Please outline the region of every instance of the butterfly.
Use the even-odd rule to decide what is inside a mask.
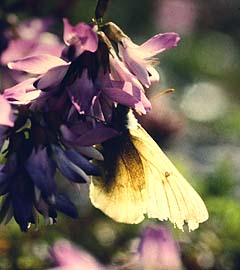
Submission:
[[[182,230],[185,223],[187,223],[190,231],[197,229],[201,223],[208,219],[208,212],[204,203],[200,196],[182,175],[168,158],[158,145],[137,121],[131,111],[127,113],[127,120],[121,120],[121,135],[113,138],[103,143],[102,149],[104,157],[103,170],[103,177],[94,177],[90,185],[90,199],[93,205],[101,210],[107,215],[118,222],[133,224],[137,224],[144,220],[145,216],[149,218],[156,218],[160,220],[170,220],[177,227]]]

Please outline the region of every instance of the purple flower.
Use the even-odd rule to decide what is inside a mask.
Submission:
[[[159,79],[159,74],[153,66],[157,61],[153,57],[158,54],[177,45],[180,38],[177,33],[170,33],[158,34],[148,40],[140,46],[132,42],[132,41],[118,26],[111,22],[105,24],[103,30],[108,37],[116,43],[118,44],[119,54],[122,60],[126,67],[125,69],[117,60],[112,59],[114,69],[114,63],[118,65],[118,70],[121,69],[121,72],[117,71],[118,75],[125,73],[124,77],[126,78],[126,75],[132,82],[132,78],[129,75],[129,73],[126,68],[130,71],[135,78],[141,82],[144,87],[149,87],[152,82],[157,82]],[[116,56],[112,54],[114,59]]]
[[[154,61],[153,57],[158,54],[177,45],[180,38],[177,33],[165,33],[156,35],[148,40],[144,43],[139,46],[132,42],[130,38],[126,36],[122,38],[120,43],[118,43],[119,53],[123,61],[129,69],[145,87],[150,87],[151,83],[159,80],[159,75],[155,68],[153,67]]]
[[[143,269],[146,270],[180,270],[182,269],[180,256],[179,252],[179,248],[178,248],[169,231],[165,227],[161,226],[151,226],[146,228],[143,234],[138,248],[139,252],[139,259]]]
[[[91,150],[91,147],[80,147],[79,150],[75,150],[61,143],[53,134],[54,126],[50,125],[49,119],[37,119],[25,112],[20,111],[21,115],[17,120],[14,128],[9,131],[9,144],[5,154],[6,162],[1,168],[0,173],[0,196],[4,196],[3,202],[3,206],[0,211],[0,222],[8,223],[13,216],[19,225],[22,231],[26,231],[31,223],[38,226],[38,220],[37,215],[40,214],[44,217],[46,224],[51,224],[56,222],[57,218],[57,210],[73,218],[77,218],[78,214],[75,206],[67,196],[58,189],[58,181],[54,178],[58,169],[69,181],[77,183],[84,183],[89,182],[89,175],[99,176],[100,173],[97,167],[89,161],[92,157],[102,158],[97,150]],[[3,129],[3,134],[1,134],[1,145],[6,137]],[[18,130],[21,125],[26,127]]]
[[[96,32],[93,30],[91,26],[85,23],[79,23],[75,26],[73,26],[69,23],[68,19],[64,18],[63,20],[64,24],[64,32],[63,37],[65,44],[69,46],[63,51],[63,55],[70,61],[80,55],[85,51],[94,52],[97,50],[98,44],[98,40]]]
[[[106,102],[113,108],[115,102],[119,103],[134,109],[141,114],[144,114],[150,110],[151,106],[147,98],[145,97],[144,90],[141,85],[133,75],[128,71],[121,71],[122,66],[119,63],[119,69],[112,72],[111,68],[113,65],[109,63],[111,57],[109,53],[107,45],[102,39],[102,35],[97,36],[95,30],[91,26],[81,23],[74,27],[70,25],[68,21],[64,18],[64,40],[67,45],[63,52],[62,56],[66,61],[60,58],[48,55],[42,55],[21,59],[7,64],[11,69],[20,70],[35,74],[39,74],[34,85],[38,89],[45,91],[51,91],[54,95],[60,91],[66,91],[73,105],[78,113],[92,115],[97,109],[102,115],[106,115]],[[127,76],[120,75],[125,72]],[[128,76],[128,80],[124,79]]]
[[[0,96],[0,125],[3,125],[13,127],[14,123],[14,115],[11,106],[7,100],[1,95]]]

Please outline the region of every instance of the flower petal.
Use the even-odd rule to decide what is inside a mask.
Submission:
[[[66,156],[75,164],[79,167],[83,169],[88,175],[99,176],[101,174],[99,169],[80,154],[74,150],[72,149],[65,151]]]
[[[0,96],[0,125],[3,125],[13,127],[14,125],[14,116],[10,105],[8,101],[1,95]]]
[[[176,269],[180,270],[182,269],[179,251],[177,247],[168,230],[162,226],[153,226],[151,227],[147,227],[144,232],[139,246],[140,260],[143,269]],[[157,267],[161,266],[161,268]]]
[[[87,70],[84,70],[82,74],[81,78],[77,79],[73,84],[67,87],[68,92],[71,100],[76,109],[79,113],[88,113],[89,110],[91,105],[92,105],[92,101],[94,96],[97,95],[98,90],[94,87],[93,82],[88,77]]]
[[[53,87],[60,83],[66,74],[68,69],[69,65],[65,64],[67,65],[62,65],[54,67],[50,69],[37,81],[36,86],[36,87],[40,89],[44,89],[50,87],[50,86]]]
[[[48,157],[47,150],[45,147],[44,149],[40,149],[35,152],[35,150],[34,149],[28,160],[26,161],[25,166],[28,173],[34,183],[42,192],[46,197],[50,196],[55,192],[56,186],[54,181],[55,167],[52,161]]]
[[[175,46],[176,46],[180,39],[179,35],[176,33],[170,32],[172,33],[168,33],[160,34],[156,35],[148,40],[146,42],[139,46],[139,50],[145,55],[145,58],[149,58],[163,51],[171,48]]]
[[[60,267],[59,269],[84,270],[100,270],[107,269],[101,265],[101,264],[97,262],[95,258],[85,251],[76,247],[68,241],[66,240],[58,240],[60,241],[56,242],[52,250],[51,251],[56,262]]]
[[[66,18],[63,19],[64,25],[64,40],[67,45],[76,45],[77,47],[78,55],[85,51],[95,52],[97,50],[98,44],[98,40],[96,32],[93,30],[91,26],[85,23],[80,23],[75,26],[72,26]]]
[[[74,182],[85,183],[90,181],[90,180],[86,173],[80,168],[68,159],[68,158],[64,152],[60,147],[52,145],[52,149],[54,154],[54,159],[56,163],[58,168],[65,177],[70,180]]]
[[[17,59],[20,59],[26,56],[33,47],[35,42],[34,40],[33,40],[14,39],[10,41],[8,46],[6,50],[4,50],[0,57],[1,61],[2,64],[7,65],[8,62],[13,61]]]
[[[104,88],[103,91],[108,97],[117,102],[121,104],[134,109],[138,112],[144,114],[151,109],[151,105],[149,101],[141,90],[131,84],[132,83],[126,82],[125,83],[121,82],[112,82],[115,87],[109,88]],[[122,83],[123,83],[123,85],[121,89],[120,87],[121,87],[119,83]],[[118,83],[119,85],[119,89],[118,87]]]
[[[92,27],[85,23],[79,23],[75,28],[76,33],[78,36],[82,46],[83,50],[94,52],[97,50],[98,44],[98,40],[96,32],[92,29]]]
[[[68,63],[58,57],[46,54],[42,54],[37,56],[28,57],[18,60],[8,63],[8,67],[11,69],[23,71],[35,74],[41,74],[46,72],[50,69],[57,66],[66,64]]]
[[[41,91],[37,89],[33,86],[33,84],[36,79],[34,78],[30,78],[10,88],[5,89],[3,95],[10,103],[15,104],[26,104],[35,99],[41,94]]]
[[[128,47],[124,48],[123,46],[119,45],[119,52],[121,57],[126,65],[129,69],[145,87],[149,87],[151,84],[148,73],[146,67],[146,63],[144,63],[145,54],[141,55],[140,54],[140,50],[139,52],[138,48],[132,48]]]

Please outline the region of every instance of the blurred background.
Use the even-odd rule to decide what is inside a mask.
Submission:
[[[138,225],[126,225],[116,223],[91,206],[88,199],[87,186],[82,188],[81,193],[71,198],[79,205],[80,218],[74,221],[65,216],[60,216],[56,225],[44,227],[43,222],[38,232],[31,228],[28,233],[22,233],[14,222],[0,228],[0,269],[23,270],[45,269],[53,265],[49,255],[49,248],[57,239],[66,238],[86,249],[102,263],[109,264],[127,261],[136,246],[135,242],[144,228],[149,224],[160,223],[168,227],[171,231],[175,240],[179,244],[183,266],[187,270],[236,270],[240,268],[240,142],[240,2],[236,0],[148,0],[116,1],[112,0],[104,21],[114,21],[137,43],[141,43],[155,34],[162,32],[178,32],[182,39],[177,47],[161,54],[158,69],[162,80],[147,92],[153,104],[153,112],[139,120],[156,140],[189,181],[199,192],[206,203],[210,217],[208,221],[200,225],[198,230],[190,233],[177,230],[169,223],[147,220]],[[59,36],[59,40],[62,41],[62,17],[68,17],[73,24],[82,21],[90,21],[93,16],[96,3],[94,0],[45,0],[41,1],[29,0],[0,0],[0,23],[1,53],[7,47],[3,43],[5,30],[13,24],[17,24],[27,19],[37,17],[51,20],[50,32]],[[3,62],[0,68],[1,84],[11,84]],[[168,88],[174,88],[176,92],[160,97],[156,95],[161,91]]]

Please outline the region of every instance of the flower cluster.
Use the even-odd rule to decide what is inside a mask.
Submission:
[[[111,124],[114,110],[119,104],[131,109],[140,114],[145,114],[151,109],[151,105],[145,94],[145,89],[160,78],[154,66],[155,61],[154,56],[159,53],[176,45],[180,37],[175,33],[158,34],[139,46],[132,42],[130,38],[117,26],[111,22],[103,24],[95,23],[88,24],[82,23],[73,26],[64,18],[64,30],[63,37],[65,45],[58,57],[56,53],[42,51],[38,54],[34,53],[29,56],[9,62],[8,67],[13,70],[25,72],[28,78],[11,87],[5,89],[0,97],[0,146],[3,156],[3,163],[0,168],[0,194],[3,198],[0,213],[0,220],[7,223],[13,216],[22,230],[26,231],[30,224],[38,224],[38,214],[43,215],[47,223],[56,222],[58,210],[72,217],[77,217],[77,211],[74,205],[66,195],[60,189],[56,173],[60,173],[77,187],[80,183],[89,183],[89,176],[99,176],[101,172],[92,161],[104,159],[102,155],[94,146],[119,135],[119,131]],[[8,56],[7,51],[2,56],[2,60]],[[9,46],[18,46],[16,41]],[[59,49],[59,43],[56,47],[53,52]]]

